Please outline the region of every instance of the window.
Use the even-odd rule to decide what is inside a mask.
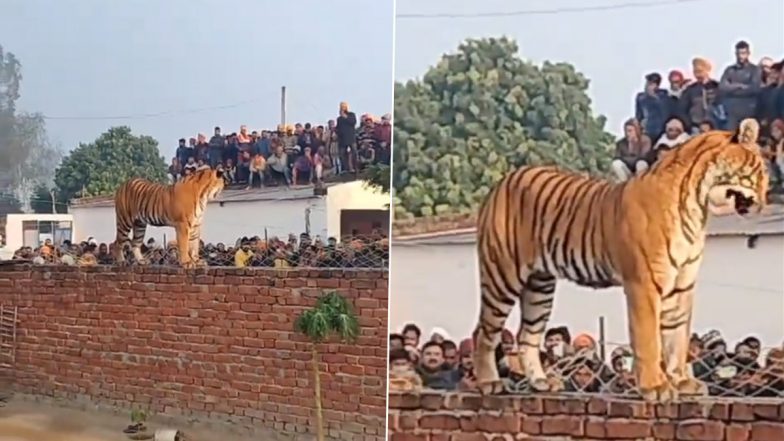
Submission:
[[[72,221],[36,221],[22,221],[23,246],[35,248],[41,245],[48,239],[57,245],[61,244],[67,240],[72,240]]]
[[[38,245],[38,221],[22,221],[23,239],[23,246],[36,248]]]

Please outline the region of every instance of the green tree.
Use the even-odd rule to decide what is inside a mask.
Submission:
[[[438,64],[427,71],[421,80],[413,80],[395,86],[395,119],[393,176],[395,217],[419,216],[475,210],[492,185],[509,171],[523,165],[553,164],[571,170],[602,174],[610,162],[613,137],[604,130],[605,117],[594,117],[587,92],[589,81],[570,64],[545,62],[541,67],[519,58],[517,43],[505,38],[470,39],[460,45],[456,53],[444,55]]]
[[[296,331],[302,333],[311,341],[312,369],[314,377],[314,387],[317,423],[317,441],[324,441],[323,415],[322,408],[318,344],[327,341],[334,333],[343,342],[349,343],[355,341],[359,333],[359,322],[348,300],[339,294],[333,291],[319,298],[315,306],[311,309],[305,310],[296,320],[294,326]]]
[[[56,190],[52,187],[40,183],[34,190],[30,202],[30,207],[34,213],[47,214],[62,214],[67,213],[67,204],[61,201],[57,196]]]
[[[0,188],[7,192],[12,192],[20,203],[20,210],[29,210],[32,194],[36,186],[43,184],[52,184],[52,172],[61,158],[60,150],[52,145],[47,137],[44,118],[40,114],[17,113],[16,103],[20,96],[22,77],[21,63],[11,52],[5,52],[0,45]]]
[[[390,178],[390,173],[391,167],[387,165],[378,163],[380,164],[375,164],[368,167],[367,173],[364,181],[371,187],[385,193],[389,193],[391,185]]]
[[[13,214],[21,212],[21,205],[19,201],[14,194],[9,193],[0,191],[0,218],[8,214]]]
[[[154,138],[145,135],[137,136],[133,135],[129,127],[121,126],[111,128],[97,138],[94,142],[87,144],[82,143],[65,157],[55,173],[55,183],[59,201],[66,202],[75,197],[82,197],[113,194],[119,186],[129,178],[139,177],[158,182],[166,182],[166,165],[158,149],[158,143]]]

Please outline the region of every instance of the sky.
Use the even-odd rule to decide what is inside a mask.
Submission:
[[[702,56],[712,61],[716,78],[734,58],[734,45],[740,38],[750,42],[753,60],[768,54],[779,60],[784,58],[784,0],[692,0],[675,4],[670,0],[658,0],[658,5],[651,7],[628,7],[630,3],[655,3],[649,0],[531,0],[516,2],[505,0],[397,0],[395,80],[419,78],[447,52],[454,52],[464,39],[506,35],[517,40],[522,57],[540,64],[545,60],[570,62],[590,79],[589,93],[596,111],[609,117],[606,129],[617,134],[625,120],[632,116],[634,95],[643,88],[643,75],[657,70],[665,78],[670,69],[679,69],[690,75],[692,57]],[[400,17],[405,14],[467,14],[575,8],[575,7],[625,5],[621,9],[599,11],[461,19],[415,19]]]
[[[4,0],[0,17],[0,45],[21,60],[24,78],[18,106],[21,110],[46,114],[49,137],[67,151],[82,142],[90,142],[112,125],[129,125],[134,132],[155,137],[167,159],[173,155],[179,137],[192,137],[201,131],[210,137],[214,125],[224,126],[224,132],[237,131],[242,123],[252,129],[273,128],[280,122],[280,86],[287,86],[287,114],[289,122],[311,122],[321,124],[337,116],[339,101],[347,101],[358,114],[367,112],[378,115],[392,111],[393,0],[287,0],[129,0],[108,2],[99,0]],[[132,116],[128,118],[107,119],[116,116]]]

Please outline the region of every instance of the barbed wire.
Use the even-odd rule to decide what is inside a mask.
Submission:
[[[340,241],[334,240],[323,241],[319,236],[314,239],[291,236],[285,241],[274,237],[268,240],[256,239],[239,240],[234,244],[201,244],[199,255],[199,266],[222,267],[329,268],[389,268],[389,252],[388,241],[383,234],[347,237]],[[72,265],[81,266],[114,265],[118,263],[110,246],[106,244],[86,244],[82,243],[59,246],[44,245],[37,248],[23,247],[15,252],[14,260],[41,265]],[[179,251],[174,241],[164,245],[150,244],[143,246],[141,262],[135,258],[130,245],[125,245],[123,253],[125,265],[179,266]]]
[[[702,383],[704,395],[715,397],[784,398],[784,347],[751,348],[740,343],[734,352],[728,352],[721,347],[724,340],[713,340],[704,348],[691,352],[689,356],[689,368],[693,377]],[[566,353],[558,357],[544,351],[541,358],[546,371],[548,383],[554,392],[577,394],[597,394],[633,398],[641,396],[634,377],[631,351],[628,345],[604,344],[613,348],[609,361],[602,360],[595,349],[586,349]],[[401,391],[429,389],[444,389],[444,378],[448,378],[449,374],[427,371],[419,367],[406,372],[390,370],[390,389]],[[516,352],[511,351],[498,358],[498,369],[507,394],[527,394],[534,393],[523,373],[522,364]],[[476,381],[471,369],[460,365],[452,376],[454,389],[465,391],[476,391]],[[415,361],[419,353],[410,353]],[[418,372],[417,378],[412,377],[414,372]]]

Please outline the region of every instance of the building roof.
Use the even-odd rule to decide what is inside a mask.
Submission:
[[[410,220],[394,221],[393,226],[393,242],[394,246],[407,245],[472,244],[476,242],[475,214],[470,214],[439,216]],[[708,236],[741,236],[764,235],[779,235],[784,234],[784,206],[777,204],[768,206],[762,214],[745,218],[732,215],[720,217],[711,217],[708,222]]]
[[[258,201],[272,201],[308,199],[320,197],[315,195],[313,186],[299,186],[288,188],[281,186],[279,187],[270,187],[251,189],[234,189],[228,188],[224,189],[218,197],[209,203],[255,202]],[[111,196],[99,196],[75,199],[70,202],[69,207],[74,208],[114,207],[114,195]],[[326,189],[341,184],[341,182],[325,183]]]

